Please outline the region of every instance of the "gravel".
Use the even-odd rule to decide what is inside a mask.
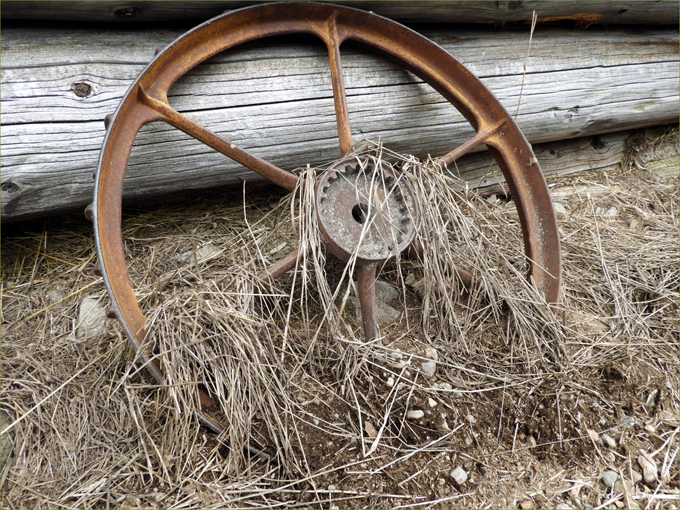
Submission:
[[[105,330],[106,320],[106,309],[100,302],[100,300],[89,296],[87,296],[81,301],[78,319],[78,325],[76,331],[76,339],[83,341],[88,340],[103,334]]]
[[[609,470],[605,471],[604,471],[602,476],[602,480],[605,485],[610,488],[614,487],[615,484],[618,479],[618,473],[614,471]]]
[[[468,479],[468,475],[466,471],[462,467],[458,466],[453,470],[451,471],[450,475],[456,483],[456,484],[461,485],[465,483]]]
[[[604,446],[606,446],[612,449],[617,447],[617,443],[616,442],[613,438],[606,434],[602,434],[600,437],[600,443]]]

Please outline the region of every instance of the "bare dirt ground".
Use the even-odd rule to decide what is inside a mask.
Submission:
[[[103,280],[92,272],[95,259],[92,225],[76,216],[4,226],[2,234],[2,508],[208,508],[231,507],[393,508],[678,508],[678,282],[678,176],[664,177],[630,163],[615,174],[585,175],[549,182],[558,211],[563,253],[563,294],[559,308],[549,309],[524,281],[521,233],[512,197],[482,198],[464,192],[441,198],[444,188],[424,173],[421,196],[437,205],[424,216],[425,261],[405,260],[383,266],[379,278],[399,291],[386,304],[399,311],[398,318],[382,326],[380,341],[363,342],[350,281],[341,263],[324,263],[323,252],[314,249],[300,268],[269,284],[258,282],[254,275],[315,233],[305,224],[305,206],[269,189],[215,196],[186,203],[125,211],[125,248],[135,292],[151,326],[148,347],[158,354],[167,377],[161,385],[140,368],[118,322],[101,318],[101,309],[83,317],[84,298],[107,305]],[[226,428],[218,437],[196,420],[196,385],[211,393],[220,408],[207,412]],[[477,286],[468,294],[451,275],[452,264],[467,266],[476,276]],[[243,449],[246,444],[270,456],[269,462],[254,458]]]

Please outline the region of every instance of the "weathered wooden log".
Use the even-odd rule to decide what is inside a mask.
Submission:
[[[645,130],[633,130],[538,144],[533,147],[534,151],[546,178],[567,176],[584,172],[615,172],[625,165],[640,138],[645,139]],[[465,156],[450,167],[448,171],[465,179],[467,188],[485,196],[493,194],[507,195],[508,190],[499,167],[488,152]],[[645,150],[646,159],[635,164],[660,175],[669,176],[678,175],[679,154],[677,140],[669,135],[655,151]]]
[[[92,179],[104,134],[103,116],[113,112],[125,91],[158,49],[180,35],[181,30],[118,29],[102,30],[34,27],[30,31],[10,27],[2,31],[2,82],[1,105],[2,131],[2,222],[84,207],[92,199]],[[678,28],[639,29],[633,28],[566,30],[539,27],[534,34],[530,57],[526,60],[529,36],[527,26],[523,31],[482,29],[451,32],[440,29],[422,29],[422,33],[444,47],[480,78],[514,116],[531,144],[678,121],[679,106]],[[170,100],[174,107],[239,145],[288,170],[307,165],[320,166],[339,156],[326,49],[313,41],[292,39],[281,41],[261,41],[223,53],[194,69],[171,89]],[[343,46],[343,64],[354,139],[382,140],[389,149],[417,155],[442,155],[472,136],[473,130],[450,104],[413,75],[380,58]],[[128,168],[125,197],[137,199],[184,189],[212,188],[255,178],[254,174],[166,125],[152,124],[140,131]]]
[[[481,1],[425,1],[411,2],[400,0],[382,0],[378,1],[333,1],[333,3],[370,11],[403,22],[470,23],[497,23],[530,21],[535,10],[540,22],[550,22],[568,20],[584,26],[597,23],[606,24],[660,24],[677,25],[679,20],[677,1],[650,2],[646,1]],[[82,21],[132,21],[137,22],[187,20],[206,20],[223,12],[264,2],[244,1],[197,1],[187,2],[165,1],[143,1],[133,2],[111,1],[33,1],[29,3],[25,1],[2,1],[2,19],[40,19]]]

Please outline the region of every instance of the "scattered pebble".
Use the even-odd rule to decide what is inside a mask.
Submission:
[[[469,414],[466,416],[466,420],[471,424],[475,424],[477,420],[476,419],[473,415]]]
[[[556,202],[553,203],[553,204],[555,212],[559,214],[565,214],[568,212],[566,208],[563,204]]]
[[[437,407],[438,403],[437,401],[431,398],[428,398],[428,406],[432,408]]]
[[[622,493],[626,493],[631,494],[634,488],[633,483],[629,480],[625,479],[621,479],[615,482],[614,488],[617,492]]]
[[[639,482],[643,479],[642,474],[634,470],[632,470],[632,480],[634,484],[640,483]]]
[[[329,491],[335,491],[337,490],[337,486],[333,485],[329,485],[328,488]]]
[[[624,414],[624,415],[621,416],[621,426],[626,429],[630,429],[634,427],[636,424],[635,418]]]
[[[530,435],[527,436],[527,442],[530,447],[535,447],[537,444],[537,442],[534,436],[530,434]]]
[[[374,426],[373,425],[370,421],[365,421],[364,424],[364,429],[370,439],[374,439],[377,437],[378,433]]]
[[[76,338],[81,341],[89,340],[100,335],[105,331],[106,319],[106,309],[99,299],[87,296],[81,301],[76,332]]]
[[[412,410],[407,412],[406,417],[407,419],[414,420],[422,419],[425,415],[424,411],[420,410]]]
[[[438,359],[438,353],[436,349],[430,347],[425,350],[425,355],[429,360],[421,364],[423,372],[429,377],[433,377],[436,371],[437,365],[436,363]]]
[[[602,476],[602,480],[605,485],[610,488],[614,487],[615,484],[618,479],[618,473],[614,471],[609,470],[605,470],[607,471],[604,471]]]
[[[394,378],[395,377],[391,376],[387,379],[386,383],[388,386],[389,387],[393,387],[395,382]]]
[[[638,463],[643,470],[643,478],[646,483],[651,484],[657,481],[658,477],[657,474],[658,468],[655,461],[643,454],[638,456]]]
[[[604,446],[606,446],[613,449],[617,447],[617,444],[615,440],[608,435],[603,433],[600,437],[600,443]]]
[[[423,373],[429,377],[433,377],[435,375],[437,366],[435,361],[429,361],[427,362],[423,362],[421,365]]]
[[[534,507],[534,502],[531,500],[527,500],[520,503],[519,508],[522,510],[532,510]]]
[[[453,391],[453,397],[456,398],[461,398],[463,397],[463,393],[457,390]]]
[[[656,430],[655,427],[650,424],[649,424],[644,427],[644,429],[645,431],[651,434],[656,434]]]
[[[461,485],[465,483],[468,479],[468,474],[462,467],[458,466],[458,467],[451,471],[450,475],[456,483],[456,484]]]
[[[401,312],[392,307],[389,303],[399,298],[399,291],[388,283],[377,279],[375,283],[376,301],[376,317],[379,325],[386,325],[396,321],[400,317]],[[356,298],[356,316],[358,321],[362,321],[361,308],[358,304],[358,298]]]
[[[572,508],[568,503],[560,502],[559,504],[558,502],[555,508],[557,510],[571,510]]]

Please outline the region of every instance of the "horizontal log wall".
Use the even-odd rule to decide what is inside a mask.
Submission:
[[[8,28],[2,31],[1,149],[2,153],[2,222],[84,207],[92,198],[94,172],[104,134],[103,117],[114,111],[126,89],[153,56],[154,50],[169,43],[183,31],[126,28],[106,29]],[[480,78],[514,116],[519,107],[518,124],[532,144],[673,122],[677,122],[679,105],[678,28],[591,28],[585,31],[539,27],[535,32],[525,78],[523,74],[529,30],[462,30],[422,29],[422,33],[444,47]],[[339,153],[326,51],[317,42],[264,41],[235,49],[200,66],[173,87],[170,100],[175,107],[239,145],[288,170],[310,164],[317,167],[338,157]],[[473,130],[446,101],[412,75],[381,59],[343,46],[343,64],[354,139],[381,139],[388,148],[421,156],[444,154],[471,136]],[[252,173],[168,126],[155,124],[143,128],[131,157],[125,193],[127,198],[139,198],[185,189],[211,188],[254,178]]]
[[[535,10],[541,24],[566,20],[585,26],[592,24],[658,24],[677,25],[679,20],[677,1],[574,1],[545,0],[533,1],[425,1],[382,0],[378,1],[334,1],[333,3],[365,10],[402,22],[480,23],[529,22]],[[194,1],[188,2],[166,1],[140,1],[136,2],[106,1],[33,1],[29,3],[22,1],[2,1],[2,19],[38,19],[90,21],[139,22],[182,20],[206,20],[223,12],[265,2],[239,1]]]

